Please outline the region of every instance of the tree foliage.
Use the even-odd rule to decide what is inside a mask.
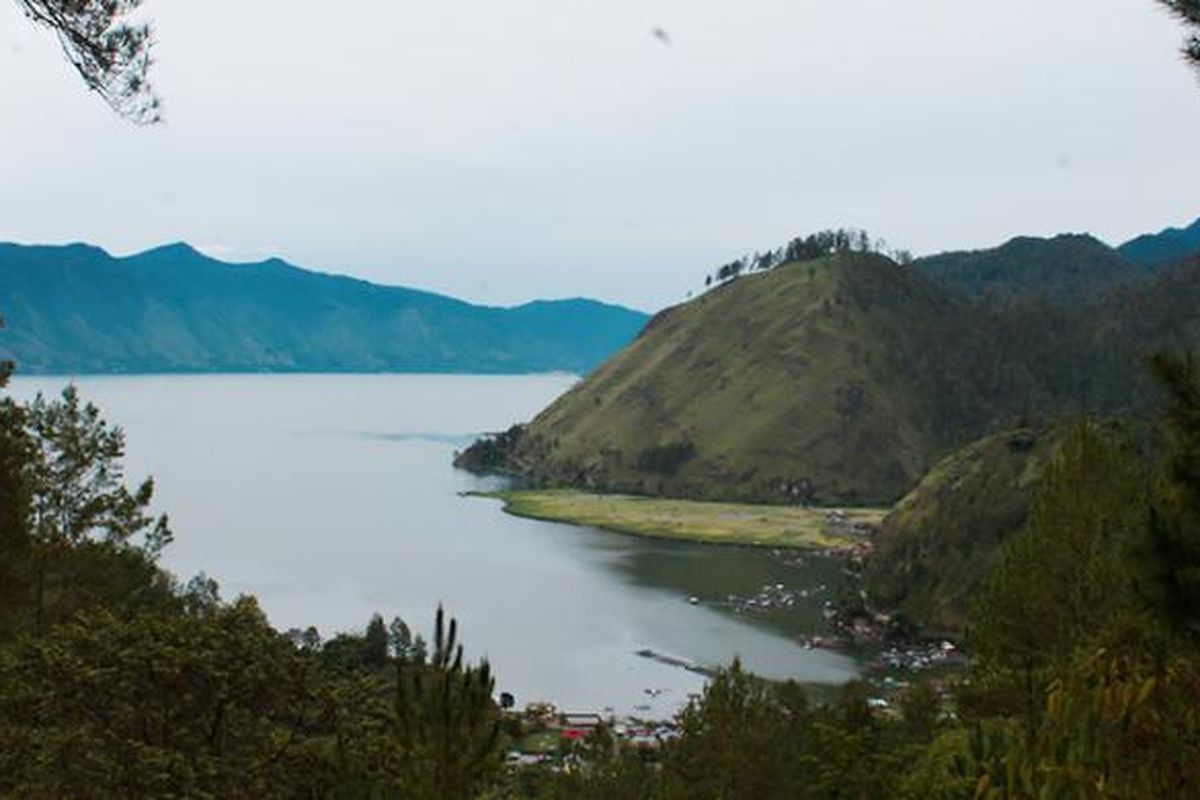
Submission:
[[[1184,57],[1193,65],[1200,69],[1200,0],[1158,0],[1183,22],[1190,32],[1183,48]]]
[[[1046,669],[1071,658],[1074,650],[1104,630],[1114,629],[1135,614],[1134,576],[1129,567],[1136,535],[1145,522],[1144,479],[1139,463],[1121,444],[1110,440],[1096,423],[1082,422],[1069,434],[1045,472],[1026,529],[1008,541],[999,563],[982,585],[972,613],[968,636],[974,652],[991,668],[1014,671],[1025,696],[1025,710],[1040,703]]]
[[[1200,642],[1200,372],[1193,357],[1159,354],[1152,361],[1152,366],[1168,396],[1166,423],[1170,450],[1157,486],[1150,519],[1150,537],[1147,548],[1150,567],[1153,574],[1152,600],[1161,615],[1176,629]]]
[[[886,254],[902,265],[913,261],[909,251],[890,249],[883,239],[874,239],[866,230],[837,228],[824,230],[805,236],[795,237],[782,247],[746,255],[722,265],[705,278],[705,286],[711,286],[714,282],[725,283],[749,272],[770,270],[787,263],[809,261],[840,253],[855,252],[866,253],[870,252]]]
[[[153,558],[170,542],[172,536],[166,515],[154,516],[147,511],[153,496],[154,480],[147,478],[131,491],[124,483],[123,457],[125,444],[123,430],[107,424],[94,404],[82,402],[75,386],[67,386],[58,401],[47,401],[40,393],[26,409],[27,423],[38,449],[31,466],[33,485],[33,527],[35,536],[45,542],[63,541],[73,546],[88,540],[98,540],[121,546],[137,545]]]
[[[307,797],[455,799],[520,797],[679,800],[898,798],[1127,798],[1200,796],[1200,658],[1190,622],[1196,524],[1200,391],[1190,361],[1163,358],[1157,366],[1168,395],[1169,450],[1155,479],[1107,427],[1084,421],[1071,431],[1044,475],[1025,531],[1010,544],[972,612],[971,633],[978,660],[950,695],[933,683],[916,683],[882,710],[872,685],[853,681],[825,703],[814,703],[800,686],[759,680],[734,661],[676,719],[678,736],[653,753],[622,746],[604,729],[567,753],[561,770],[501,768],[504,734],[489,665],[467,663],[456,623],[439,609],[429,645],[401,620],[372,615],[363,633],[340,634],[323,643],[314,630],[282,634],[272,629],[251,597],[223,603],[213,580],[199,575],[182,588],[155,566],[158,549],[144,543],[154,518],[146,512],[112,516],[123,485],[121,436],[75,395],[52,403],[0,403],[0,487],[9,502],[3,522],[5,617],[0,633],[0,795],[28,797]]]
[[[462,645],[457,641],[457,622],[452,617],[447,624],[443,610],[439,606],[436,616],[432,651],[427,663],[397,661],[395,712],[396,716],[395,731],[398,745],[408,756],[400,784],[411,797],[450,800],[465,800],[474,796],[499,767],[499,725],[497,711],[492,698],[494,682],[486,660],[474,666],[465,663]]]
[[[151,62],[152,32],[148,24],[131,21],[143,0],[16,0],[30,21],[53,32],[57,37],[67,60],[78,73],[90,90],[94,91],[120,116],[140,124],[160,121],[160,102],[148,81],[147,75]]]
[[[875,252],[893,254],[898,261],[904,262],[911,259],[905,251],[889,251],[884,240],[874,240],[865,230],[845,229],[840,228],[820,231],[803,237],[795,237],[782,247],[741,257],[719,267],[706,281],[706,285],[711,285],[713,278],[718,282],[725,282],[738,277],[744,273],[769,270],[786,263],[810,261],[838,253],[853,252]]]
[[[87,611],[36,639],[25,639],[0,655],[0,660],[0,790],[4,796],[164,797],[168,796],[260,797],[302,792],[313,778],[312,754],[303,734],[319,729],[326,710],[310,664],[268,624],[252,599],[242,599],[208,617],[143,612],[125,620],[106,610]]]
[[[1154,365],[1169,398],[1166,427],[1171,446],[1159,479],[1153,482],[1131,454],[1082,425],[1049,470],[1027,530],[1012,542],[973,610],[970,635],[979,657],[960,693],[960,707],[969,720],[969,746],[943,768],[975,782],[977,798],[1093,798],[1191,797],[1200,795],[1199,654],[1192,628],[1195,599],[1196,537],[1200,503],[1194,503],[1200,436],[1200,393],[1190,359],[1159,356]]]
[[[166,518],[149,513],[154,484],[148,479],[131,491],[125,484],[122,462],[124,439],[120,430],[107,425],[93,406],[81,402],[73,387],[66,390],[60,400],[48,401],[41,397],[26,406],[7,398],[0,400],[0,604],[0,634],[28,629],[37,634],[87,608],[98,607],[130,609],[169,601],[170,579],[156,567],[156,557],[172,536]]]

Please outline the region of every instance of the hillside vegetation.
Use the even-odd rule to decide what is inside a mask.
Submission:
[[[60,400],[0,401],[0,489],[9,500],[0,519],[0,790],[4,797],[360,797],[471,800],[478,798],[602,798],[620,800],[905,798],[1014,797],[1194,798],[1200,782],[1200,398],[1200,379],[1194,361],[1160,358],[1155,365],[1168,393],[1165,453],[1150,470],[1093,424],[1069,429],[1044,470],[1023,531],[1007,541],[970,610],[969,642],[975,657],[960,676],[909,676],[910,686],[853,680],[823,702],[796,683],[760,681],[735,662],[715,672],[648,749],[603,723],[581,740],[565,718],[556,725],[536,706],[523,715],[505,710],[516,698],[496,691],[488,662],[466,662],[457,624],[439,610],[429,642],[400,619],[373,615],[364,632],[322,638],[314,628],[276,632],[250,595],[224,603],[215,581],[200,574],[184,587],[157,562],[172,538],[167,519],[152,514],[153,481],[123,484],[123,436],[69,388]],[[537,736],[558,739],[547,763],[504,763],[504,754]],[[983,447],[1025,454],[1039,447],[1024,431]],[[953,487],[955,474],[974,481],[983,471],[947,467],[942,483]]]
[[[854,254],[789,265],[728,283],[692,302],[658,314],[636,341],[535,418],[508,455],[508,467],[541,481],[670,496],[774,501],[824,498],[858,502],[892,497],[914,483],[946,444],[938,430],[920,418],[928,400],[921,389],[936,386],[951,394],[961,382],[939,379],[923,350],[964,327],[966,308],[920,276],[876,255]]]
[[[879,254],[853,252],[786,264],[728,281],[697,299],[657,314],[639,337],[529,423],[460,456],[459,465],[496,467],[548,484],[676,497],[764,502],[891,503],[909,491],[932,466],[959,447],[998,430],[1046,423],[1082,411],[1108,415],[1139,412],[1152,404],[1155,392],[1143,366],[1146,355],[1163,346],[1188,346],[1200,340],[1200,271],[1189,263],[1153,277],[1112,285],[1097,277],[1090,290],[1068,298],[1053,291],[972,296],[957,286],[931,277],[919,263],[904,267]],[[1071,240],[1042,242],[1051,251],[1092,245]]]
[[[1172,263],[1200,251],[1200,218],[1185,228],[1168,227],[1156,234],[1145,234],[1128,241],[1117,248],[1122,257],[1131,262],[1152,266]]]
[[[1143,277],[1150,273],[1145,266],[1125,259],[1118,251],[1089,235],[1065,234],[1048,239],[1017,237],[998,247],[983,250],[949,252],[916,260],[913,265],[931,277],[972,294],[993,293],[1002,295],[1035,294],[1060,298]]]
[[[1058,451],[1066,426],[1060,425],[1041,430],[1021,429],[990,435],[963,448],[940,462],[900,501],[884,521],[876,540],[878,548],[866,564],[865,581],[872,602],[935,630],[961,632],[974,593],[999,556],[1002,543],[1026,525],[1031,501],[1047,464]]]
[[[0,357],[17,360],[23,373],[69,372],[352,371],[517,373],[560,370],[586,372],[635,336],[647,318],[643,313],[586,300],[535,302],[509,309],[478,306],[435,294],[302,270],[276,258],[256,264],[228,264],[205,256],[182,243],[119,259],[90,246],[42,247],[0,245],[0,312],[8,325],[0,335]]]
[[[913,262],[916,268],[939,281],[973,295],[989,295],[992,301],[1023,297],[1047,298],[1062,302],[1078,301],[1118,285],[1144,281],[1200,252],[1200,223],[1200,218],[1186,229],[1168,228],[1156,234],[1145,234],[1114,248],[1088,234],[1063,234],[1049,238],[1024,236],[1016,237],[997,247],[971,251],[952,251],[920,258]]]

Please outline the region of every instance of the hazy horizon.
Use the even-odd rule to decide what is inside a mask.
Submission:
[[[1065,0],[1050,7],[1025,0],[999,7],[934,0],[840,4],[756,0],[740,3],[542,3],[531,0],[432,7],[361,0],[333,8],[306,0],[168,5],[149,0],[145,11],[158,30],[152,79],[165,101],[165,124],[140,129],[114,117],[65,65],[53,36],[32,27],[15,8],[0,14],[0,89],[4,96],[0,239],[30,243],[89,242],[120,256],[180,240],[224,261],[253,261],[274,255],[308,269],[423,289],[493,306],[580,295],[649,311],[682,300],[718,263],[826,226],[858,226],[918,254],[998,245],[1012,236],[1088,232],[1111,244],[1195,219],[1200,166],[1190,157],[1200,125],[1196,78],[1177,55],[1184,31],[1150,0]],[[651,34],[661,25],[669,43]]]

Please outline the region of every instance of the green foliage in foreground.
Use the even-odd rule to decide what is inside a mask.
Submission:
[[[182,588],[154,564],[169,528],[148,512],[151,490],[128,492],[119,478],[122,438],[72,396],[27,407],[0,403],[0,466],[3,627],[0,631],[0,796],[40,798],[225,797],[416,798],[420,800],[603,798],[639,800],[908,799],[1200,798],[1200,640],[1195,592],[1200,556],[1200,381],[1192,362],[1165,358],[1157,366],[1170,395],[1168,457],[1153,476],[1120,444],[1088,422],[1072,428],[1047,468],[1026,528],[1008,544],[972,609],[969,632],[978,659],[966,673],[946,683],[917,683],[882,710],[867,683],[850,682],[826,705],[813,705],[797,685],[764,683],[733,663],[677,719],[680,736],[653,752],[621,747],[603,727],[581,745],[566,746],[558,767],[502,768],[499,756],[516,729],[497,711],[489,666],[465,663],[456,624],[439,613],[430,646],[399,620],[371,619],[365,635],[341,634],[323,644],[314,631],[285,635],[271,629],[252,598],[220,602],[214,582],[201,576]]]
[[[397,619],[389,630],[377,614],[363,636],[342,634],[323,644],[313,629],[294,638],[272,629],[251,596],[221,603],[215,582],[200,575],[183,588],[155,562],[171,535],[166,519],[148,513],[154,486],[149,480],[130,491],[122,478],[123,436],[69,388],[58,401],[39,398],[27,406],[0,401],[0,710],[0,797],[194,797],[198,798],[331,797],[470,798],[488,784],[499,768],[498,718],[488,666],[465,664],[453,619],[447,624],[439,610],[432,652]]]
[[[875,715],[868,706],[866,685],[849,683],[829,705],[810,706],[803,691],[794,684],[771,685],[747,673],[736,663],[717,674],[702,696],[679,715],[682,737],[655,757],[626,750],[599,759],[594,745],[582,767],[563,774],[545,774],[525,796],[557,798],[695,798],[699,800],[770,800],[790,798],[882,797],[896,794],[894,789],[902,783],[907,760],[945,726],[940,720],[932,730],[916,730],[906,718],[889,719]],[[938,696],[913,693],[913,703],[924,706],[914,717],[940,715]]]
[[[547,778],[549,796],[633,798],[969,798],[982,799],[1200,798],[1200,653],[1195,614],[1195,577],[1200,570],[1200,380],[1191,361],[1163,359],[1156,365],[1172,398],[1168,418],[1172,450],[1158,476],[1149,476],[1137,457],[1093,423],[1078,423],[1047,467],[1026,528],[1009,542],[972,609],[969,632],[977,657],[970,669],[950,683],[945,705],[929,683],[911,688],[886,717],[875,715],[854,683],[831,706],[809,709],[792,689],[767,687],[734,668],[721,674],[681,717],[683,738],[664,750],[655,768],[628,757],[609,759],[607,767]]]

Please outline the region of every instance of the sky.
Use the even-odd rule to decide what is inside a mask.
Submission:
[[[122,255],[180,239],[225,260],[252,261],[276,254],[300,266],[446,293],[476,302],[508,306],[535,298],[587,296],[651,311],[682,300],[721,262],[826,227],[857,226],[917,254],[993,246],[1012,236],[1088,231],[1111,243],[1200,217],[1200,82],[1178,55],[1184,31],[1150,0],[750,0],[324,0],[147,0],[143,12],[156,29],[154,82],[164,102],[165,123],[141,128],[117,118],[72,74],[51,34],[31,27],[13,3],[0,5],[0,240],[33,243],[90,242]]]

